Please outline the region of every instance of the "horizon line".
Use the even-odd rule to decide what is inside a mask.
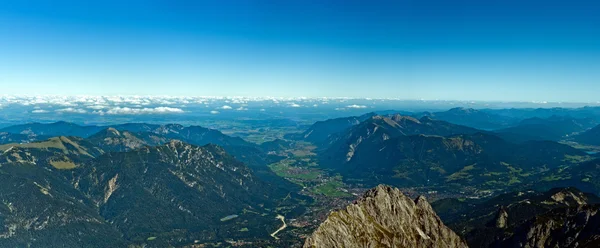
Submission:
[[[40,97],[49,98],[130,98],[187,98],[222,99],[245,99],[268,100],[276,99],[277,100],[325,100],[329,99],[334,100],[375,100],[398,101],[432,102],[455,102],[478,103],[518,103],[541,104],[600,104],[600,101],[559,101],[549,100],[551,101],[539,100],[479,100],[457,99],[436,99],[385,97],[365,97],[343,96],[268,96],[251,96],[235,95],[231,96],[209,95],[162,95],[158,94],[154,95],[146,94],[112,94],[104,95],[82,94],[67,94],[63,95],[55,94],[0,94],[0,99],[9,98],[19,98],[23,97],[28,98],[36,98]]]

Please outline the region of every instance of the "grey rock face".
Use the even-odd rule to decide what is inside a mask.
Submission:
[[[495,220],[495,227],[498,228],[506,228],[508,223],[508,214],[505,207],[501,207],[498,211]]]
[[[535,217],[516,228],[514,234],[509,238],[493,245],[492,247],[522,247],[533,248],[556,247],[600,247],[600,216],[598,213],[599,205],[585,205],[576,207],[555,209],[542,215]]]
[[[442,247],[446,248],[459,247],[467,247],[466,243],[457,235],[443,224],[424,197],[419,197],[413,200],[401,193],[399,189],[380,185],[366,192],[363,197],[343,210],[331,213],[327,220],[323,222],[317,230],[306,241],[303,247]]]

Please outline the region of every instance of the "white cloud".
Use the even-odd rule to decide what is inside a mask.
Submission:
[[[107,106],[103,105],[93,105],[91,106],[87,106],[87,108],[97,110],[99,110],[103,109],[108,108]]]
[[[244,107],[240,107],[235,110],[241,111],[245,111],[248,110],[248,109]]]
[[[233,108],[231,106],[225,105],[221,107],[219,108],[221,109],[226,110],[230,110]]]
[[[214,110],[210,111],[211,114],[218,114],[221,112]]]
[[[182,109],[169,107],[142,108],[117,107],[115,107],[110,109],[105,112],[100,111],[96,111],[93,113],[104,114],[102,113],[109,114],[119,115],[138,114],[160,114],[177,113],[181,113],[185,112]]]
[[[181,113],[185,112],[183,110],[179,108],[165,107],[155,107],[157,108],[153,108],[154,112],[165,113]],[[143,108],[146,109],[148,108]]]
[[[160,104],[167,105],[171,105],[175,104],[175,102],[166,100],[162,100],[157,102]]]
[[[301,107],[301,105],[294,103],[290,103],[290,107],[292,107],[296,108]]]
[[[361,109],[366,108],[368,107],[364,105],[360,105],[352,104],[354,105],[350,105],[346,106],[346,108]]]
[[[344,111],[347,109],[345,108],[335,108],[335,110],[340,111]]]
[[[264,109],[260,109],[260,112],[264,112],[267,111],[263,108]]]
[[[87,113],[87,111],[83,109],[68,107],[70,108],[66,108],[54,110],[57,112],[66,113],[75,113],[82,114]]]
[[[35,114],[40,113],[48,113],[48,111],[46,110],[40,109],[36,109],[31,112],[33,113],[37,113]]]

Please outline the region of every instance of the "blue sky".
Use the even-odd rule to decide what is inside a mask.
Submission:
[[[168,1],[74,1],[6,0],[0,2],[0,86],[3,94],[181,95],[256,96],[308,96],[390,97],[416,99],[595,102],[600,100],[600,17],[600,4],[596,1],[524,1],[508,0],[464,1],[353,1],[314,1],[232,0],[212,1],[174,0]]]

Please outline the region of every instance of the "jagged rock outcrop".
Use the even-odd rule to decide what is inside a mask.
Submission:
[[[493,221],[489,226],[492,226],[496,228],[500,228],[502,229],[507,227],[508,223],[508,214],[506,208],[503,206],[499,208]]]
[[[599,205],[586,205],[577,207],[555,209],[545,214],[534,217],[517,228],[511,237],[500,242],[495,243],[492,247],[523,247],[532,248],[555,247],[600,247],[600,214],[598,214]]]
[[[399,189],[381,185],[366,192],[363,197],[343,210],[333,212],[305,242],[304,247],[442,247],[446,248],[457,247],[467,247],[465,242],[451,230],[444,225],[425,198],[420,196],[415,201],[401,193]]]

